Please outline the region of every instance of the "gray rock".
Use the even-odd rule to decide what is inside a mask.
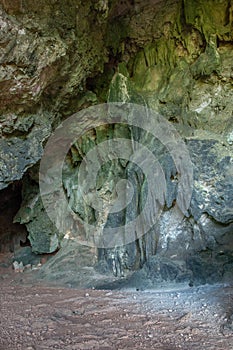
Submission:
[[[4,1],[0,7],[0,59],[1,63],[0,74],[1,93],[0,100],[0,190],[19,179],[23,181],[22,204],[14,220],[26,226],[33,253],[49,253],[61,250],[49,263],[50,270],[43,267],[41,273],[55,279],[63,279],[72,286],[77,267],[81,259],[85,271],[85,263],[92,271],[87,282],[82,276],[74,283],[91,285],[95,273],[100,273],[99,278],[109,274],[109,280],[120,279],[140,287],[163,281],[204,283],[232,277],[233,176],[232,131],[232,15],[229,1],[214,2],[199,1],[198,6],[192,1],[179,2],[170,0],[157,2],[156,9],[152,1],[138,3],[134,7],[128,1],[123,7],[115,2],[99,1],[46,1],[39,1],[12,1]],[[171,155],[160,141],[152,139],[150,134],[133,127],[98,128],[73,145],[64,163],[63,182],[65,194],[74,213],[90,223],[96,223],[106,232],[108,227],[116,227],[135,218],[142,210],[148,194],[148,182],[140,169],[122,159],[112,164],[104,164],[97,179],[98,191],[107,204],[116,198],[115,184],[121,178],[130,180],[135,191],[131,204],[116,214],[100,214],[83,200],[78,184],[77,175],[80,163],[84,156],[93,146],[111,137],[133,138],[147,146],[159,160],[166,182],[166,189],[161,185],[154,189],[162,211],[160,218],[143,237],[138,238],[135,232],[135,241],[129,244],[93,251],[80,249],[79,238],[86,233],[77,225],[76,230],[77,236],[67,244],[70,222],[63,226],[63,232],[58,232],[44,210],[39,192],[38,181],[38,163],[43,153],[44,143],[61,120],[87,106],[108,100],[132,102],[147,106],[160,113],[179,130],[189,150],[194,169],[194,182],[192,198],[188,212],[182,218],[174,207],[178,193],[179,175]],[[143,218],[145,223],[151,220],[150,213],[146,212]],[[49,196],[48,200],[56,207],[56,200]],[[61,212],[57,212],[58,219],[63,216]],[[151,201],[152,210],[155,204]]]
[[[215,220],[220,223],[227,224],[233,221],[233,210],[232,206],[233,190],[233,175],[232,171],[233,163],[233,154],[231,149],[218,140],[217,136],[213,135],[211,139],[203,139],[203,137],[194,139],[188,141],[188,145],[192,161],[194,165],[194,188],[192,201],[190,211],[196,221],[201,217],[202,213],[206,213]],[[207,134],[206,136],[211,136]]]

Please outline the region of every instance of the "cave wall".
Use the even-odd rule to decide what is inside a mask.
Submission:
[[[37,253],[51,253],[61,248],[53,263],[47,266],[47,274],[65,273],[64,261],[75,260],[73,270],[79,266],[88,266],[87,256],[92,256],[91,266],[95,265],[98,272],[122,277],[140,269],[138,279],[149,279],[156,282],[164,280],[185,281],[203,283],[232,278],[233,250],[233,150],[233,117],[232,113],[233,53],[233,6],[231,1],[154,0],[140,1],[82,1],[72,0],[66,1],[2,0],[0,10],[1,41],[0,102],[0,155],[0,190],[17,180],[22,179],[22,205],[14,220],[26,226],[33,251]],[[161,217],[158,222],[145,236],[125,246],[111,249],[89,249],[71,244],[70,249],[65,238],[66,233],[58,232],[47,216],[40,197],[38,180],[39,162],[43,153],[43,148],[52,131],[60,122],[83,108],[100,103],[120,101],[142,104],[159,113],[175,126],[187,145],[194,168],[194,186],[192,200],[187,215],[177,227],[174,206],[177,184],[172,181],[175,171],[170,158],[164,155],[162,161],[169,190]],[[64,188],[69,197],[71,207],[79,216],[91,222],[97,218],[102,225],[116,220],[110,216],[98,218],[93,208],[84,203],[79,191],[72,191],[76,184],[79,162],[92,146],[115,136],[135,137],[135,131],[115,126],[100,128],[82,138],[82,142],[73,145],[66,159],[64,175]],[[142,188],[143,180],[138,171],[119,161],[104,168],[99,186],[103,196],[109,200],[114,198],[113,184],[121,177],[130,179],[136,187]],[[128,213],[124,213],[121,220],[127,220]]]

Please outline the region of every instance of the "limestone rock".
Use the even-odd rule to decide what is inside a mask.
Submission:
[[[232,278],[233,172],[233,161],[232,72],[233,10],[229,1],[181,0],[120,2],[69,0],[65,2],[61,0],[4,0],[0,8],[0,59],[1,63],[0,74],[0,190],[16,180],[22,179],[23,187],[21,208],[14,219],[27,227],[33,253],[46,253],[60,251],[49,264],[51,277],[63,279],[70,284],[77,268],[73,258],[82,265],[76,284],[84,283],[83,272],[86,264],[89,269],[87,285],[98,271],[98,279],[108,274],[109,279],[130,277],[133,272],[144,284],[146,279],[150,279],[152,284],[163,281],[187,281],[191,283],[202,283]],[[75,214],[91,223],[96,222],[104,227],[125,223],[135,217],[143,206],[147,192],[147,183],[141,171],[122,159],[104,165],[101,169],[97,183],[98,191],[107,204],[116,198],[115,185],[120,178],[131,180],[133,189],[141,189],[126,210],[116,215],[100,214],[83,200],[77,181],[80,162],[90,149],[105,140],[120,137],[142,141],[157,153],[166,181],[166,191],[162,188],[163,199],[160,204],[163,210],[157,223],[142,237],[127,245],[93,251],[80,247],[79,241],[72,238],[66,229],[60,234],[49,219],[43,207],[39,192],[38,179],[38,163],[42,157],[44,144],[56,126],[64,119],[82,108],[104,101],[131,102],[147,106],[159,113],[176,127],[189,151],[194,170],[194,183],[191,204],[186,214],[181,221],[175,207],[178,188],[178,177],[174,161],[161,143],[135,128],[116,126],[97,128],[72,145],[64,163],[63,181],[64,191]],[[70,264],[73,276],[66,276]],[[79,236],[85,233],[78,226]],[[45,267],[41,275],[49,274]],[[47,199],[53,202],[56,209],[56,203],[52,197]]]
[[[198,139],[189,139],[188,144],[189,150],[195,167],[194,182],[194,190],[191,208],[191,213],[197,221],[204,212],[219,223],[227,224],[233,221],[232,199],[233,197],[233,155],[232,151],[223,140],[218,140],[218,136],[209,134],[209,139],[203,139],[203,136]]]
[[[66,105],[70,105],[66,110],[67,115],[71,107],[69,100],[82,93],[84,88],[86,78],[102,70],[106,57],[107,51],[104,47],[103,35],[105,30],[106,14],[109,8],[105,2],[96,3],[95,8],[91,9],[91,3],[83,4],[79,1],[71,0],[65,3],[61,1],[36,1],[28,0],[23,2],[19,0],[10,1],[4,0],[0,6],[0,26],[1,30],[0,39],[1,46],[0,51],[0,84],[1,88],[0,105],[0,133],[1,137],[0,152],[0,189],[6,187],[11,182],[22,178],[27,169],[38,162],[42,156],[44,143],[51,133],[53,123],[60,120],[60,111]],[[99,40],[94,40],[91,26],[95,21],[95,34]],[[78,100],[75,104],[75,112],[79,105]]]

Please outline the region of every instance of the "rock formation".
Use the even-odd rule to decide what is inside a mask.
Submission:
[[[143,284],[149,286],[165,281],[196,283],[207,283],[231,279],[233,262],[233,78],[233,5],[231,1],[177,0],[92,1],[72,0],[0,0],[0,46],[1,58],[0,81],[0,197],[6,193],[4,189],[17,182],[17,191],[21,190],[21,205],[13,221],[26,226],[32,251],[37,254],[58,252],[41,271],[43,276],[72,282],[76,273],[83,274],[83,269],[95,269],[96,285],[100,285],[105,275],[128,278],[133,285]],[[39,165],[46,142],[58,125],[72,115],[84,109],[105,102],[122,102],[142,105],[163,116],[177,131],[187,147],[193,167],[193,189],[191,201],[186,214],[178,224],[175,206],[179,181],[177,169],[171,156],[157,143],[152,146],[157,149],[166,182],[167,190],[160,218],[145,235],[125,245],[108,248],[89,248],[69,239],[66,232],[60,232],[49,218],[44,208],[39,189]],[[147,193],[145,179],[139,170],[121,159],[107,163],[102,167],[98,180],[98,190],[106,201],[114,200],[116,194],[115,185],[120,178],[128,179],[141,194],[117,217],[113,215],[98,216],[97,211],[84,201],[76,179],[81,161],[92,147],[115,137],[143,140],[147,146],[150,142],[150,136],[144,135],[138,136],[138,129],[113,124],[94,129],[72,145],[64,163],[63,187],[71,208],[81,218],[91,223],[96,222],[106,227],[126,222],[140,211]],[[77,284],[85,284],[85,278],[79,276]]]

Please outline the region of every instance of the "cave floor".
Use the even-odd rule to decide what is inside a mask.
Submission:
[[[210,286],[162,289],[146,291],[126,290],[87,290],[64,288],[33,283],[25,285],[22,281],[21,274],[17,274],[17,279],[12,272],[0,278],[0,307],[1,311],[0,324],[0,350],[14,349],[33,350],[60,349],[97,349],[101,350],[114,349],[148,349],[170,350],[181,349],[185,350],[216,349],[233,349],[233,286],[228,284]]]

